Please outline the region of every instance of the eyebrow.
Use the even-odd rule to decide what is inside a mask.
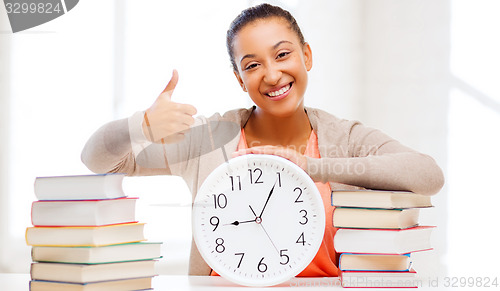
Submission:
[[[286,43],[292,44],[291,42],[286,40],[281,40],[283,41],[280,41],[274,45],[273,45],[272,49],[274,50],[278,48],[281,44]],[[253,54],[247,54],[245,55],[241,58],[240,63],[240,65],[242,61],[247,58],[253,58],[257,55]]]

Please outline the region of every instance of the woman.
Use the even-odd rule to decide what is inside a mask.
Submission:
[[[339,119],[321,110],[303,107],[308,78],[307,74],[313,65],[311,47],[306,43],[298,25],[290,13],[278,7],[264,4],[244,10],[232,23],[227,34],[227,46],[236,79],[255,104],[254,108],[229,111],[222,116],[218,114],[208,117],[193,117],[197,111],[192,105],[173,103],[170,98],[177,83],[178,75],[175,70],[170,82],[151,107],[144,112],[138,112],[127,119],[114,121],[103,126],[88,141],[82,153],[82,161],[94,172],[124,172],[130,175],[148,175],[171,174],[183,177],[195,198],[198,189],[210,172],[227,159],[226,152],[231,152],[234,156],[251,153],[273,154],[287,158],[301,167],[313,178],[323,198],[326,212],[326,226],[324,240],[314,260],[299,276],[338,276],[338,259],[333,247],[333,236],[336,230],[332,224],[331,190],[361,188],[411,191],[429,195],[437,193],[443,185],[443,174],[432,158],[408,148],[377,130],[365,127],[358,122]],[[203,260],[193,243],[191,253],[189,274],[194,275],[210,275],[211,269]],[[228,126],[220,126],[224,122],[235,124],[237,130],[228,137]],[[212,148],[206,150],[206,142],[211,140]],[[214,146],[214,140],[225,141]],[[331,97],[325,91],[325,98]]]

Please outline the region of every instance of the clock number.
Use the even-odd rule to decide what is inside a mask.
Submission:
[[[214,216],[213,215],[210,219],[210,224],[215,227],[213,230],[214,231],[215,231],[219,224],[219,220],[218,217]]]
[[[304,233],[303,231],[297,240],[296,243],[302,244],[304,246],[305,244]]]
[[[237,268],[240,268],[240,266],[244,256],[244,253],[235,253],[235,255],[241,255],[241,257],[238,264]]]
[[[231,185],[232,191],[235,191],[234,178],[233,176],[229,176],[231,180]],[[243,189],[241,187],[241,180],[240,176],[236,176],[238,181],[238,190],[239,190]]]
[[[222,209],[226,207],[227,205],[227,197],[222,193],[217,195],[215,194],[213,194],[214,202],[215,209],[219,208],[218,207]]]
[[[289,261],[289,256],[283,253],[286,251],[289,251],[286,249],[282,249],[284,250],[280,250],[280,256],[283,260],[284,257],[286,261],[284,262],[280,262],[281,265],[286,265]]]
[[[277,172],[278,178],[278,187],[281,187],[281,179],[280,172]]]
[[[262,274],[263,273],[267,271],[267,265],[261,261],[265,260],[264,259],[264,256],[259,262],[258,267],[257,265],[258,272],[259,270]]]
[[[298,212],[301,213],[303,212],[305,214],[301,217],[305,219],[305,221],[304,222],[300,221],[298,222],[302,225],[303,225],[307,224],[308,220],[307,215],[307,211],[303,209]]]
[[[293,191],[295,192],[297,189],[299,193],[295,201],[295,203],[299,203],[304,201],[302,200],[300,200],[300,198],[302,194],[302,189],[300,187],[296,187]]]
[[[261,179],[262,174],[262,170],[259,168],[257,168],[253,170],[253,172],[252,174],[252,169],[248,169],[250,176],[250,183],[252,184],[256,184],[263,183],[263,181],[259,181],[260,177]],[[253,173],[254,173],[258,171],[259,173],[259,174],[256,180],[254,182],[253,180]]]
[[[221,253],[225,251],[225,247],[223,246],[224,240],[221,238],[217,238],[215,241],[216,245],[215,250],[219,253]]]

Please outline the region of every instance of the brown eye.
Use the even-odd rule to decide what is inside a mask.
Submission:
[[[246,68],[245,66],[245,70],[249,70],[254,68],[257,67],[257,64],[252,64],[248,65]]]
[[[280,53],[277,57],[277,59],[283,58],[287,56],[287,55],[291,53],[289,52],[284,52]]]

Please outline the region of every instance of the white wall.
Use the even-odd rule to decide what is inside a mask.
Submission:
[[[323,109],[342,118],[353,119],[359,118],[361,113],[359,105],[362,92],[361,82],[363,75],[363,6],[363,1],[353,0],[330,1],[326,0],[315,0],[311,1],[300,1],[293,13],[302,29],[306,39],[311,44],[313,55],[313,68],[310,73],[310,80],[306,97],[306,105]]]
[[[450,5],[447,0],[431,1],[411,0],[407,1],[389,0],[364,1],[363,26],[363,81],[359,84],[363,91],[359,106],[361,110],[360,118],[365,124],[381,129],[403,143],[415,149],[433,156],[446,174],[447,158],[447,133],[449,85],[450,21]],[[434,209],[421,211],[421,224],[439,225],[433,235],[434,253],[415,254],[417,270],[423,275],[428,274],[445,273],[444,258],[447,240],[446,236],[448,200],[446,186],[439,194],[433,197]]]

